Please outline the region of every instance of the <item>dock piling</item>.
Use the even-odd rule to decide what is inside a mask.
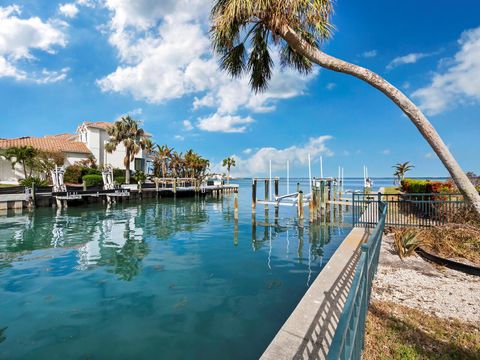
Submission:
[[[234,192],[234,219],[237,220],[238,220],[238,191],[235,187]]]

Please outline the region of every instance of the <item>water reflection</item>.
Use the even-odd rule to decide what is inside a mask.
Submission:
[[[9,267],[13,261],[22,261],[22,258],[36,250],[44,250],[52,248],[76,249],[76,269],[82,271],[93,267],[104,266],[124,280],[130,280],[140,272],[142,260],[149,254],[149,246],[145,239],[151,237],[161,240],[170,239],[176,232],[193,232],[208,221],[205,201],[188,201],[166,200],[161,203],[141,204],[137,206],[110,206],[105,209],[87,209],[71,208],[59,210],[41,209],[23,214],[0,218],[0,267]]]
[[[226,196],[221,198],[177,199],[162,199],[161,201],[147,202],[131,206],[119,204],[105,208],[98,207],[94,208],[40,209],[20,215],[0,218],[0,267],[9,267],[14,261],[23,261],[24,257],[35,250],[46,250],[52,248],[59,248],[65,250],[74,250],[76,264],[74,268],[81,271],[100,266],[117,275],[122,280],[132,280],[142,270],[142,262],[151,250],[151,240],[163,241],[171,239],[179,233],[194,233],[200,237],[201,229],[209,224],[212,214],[220,214],[221,221],[216,226],[233,228],[233,247],[239,247],[239,237],[245,239],[248,235],[248,229],[251,225],[251,247],[254,252],[265,249],[267,268],[271,270],[277,260],[287,260],[295,253],[293,260],[297,263],[308,267],[308,285],[312,276],[312,267],[320,268],[323,264],[324,246],[330,243],[332,237],[340,236],[345,232],[337,221],[343,212],[332,212],[332,218],[323,221],[305,225],[294,217],[281,218],[276,208],[273,218],[269,218],[269,210],[265,208],[265,217],[257,221],[255,216],[251,216],[251,224],[246,216],[243,223],[235,220],[233,214],[232,197]]]

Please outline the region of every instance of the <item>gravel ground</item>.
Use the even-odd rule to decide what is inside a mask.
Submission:
[[[480,325],[480,277],[472,276],[445,268],[434,266],[416,255],[402,260],[396,254],[393,247],[393,238],[387,234],[383,239],[378,270],[374,282],[374,288],[372,294],[373,300],[390,301],[409,307],[421,310],[436,316],[444,318],[454,318]]]

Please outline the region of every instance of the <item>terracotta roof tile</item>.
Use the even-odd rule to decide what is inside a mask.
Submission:
[[[91,153],[86,144],[76,141],[67,140],[59,136],[48,136],[43,138],[29,137],[25,137],[14,139],[6,139],[0,140],[0,149],[5,149],[13,147],[30,146],[39,150],[57,152],[61,152],[78,153],[89,154]]]
[[[85,125],[88,127],[94,127],[106,129],[114,125],[112,124],[114,123],[106,122],[85,122]]]

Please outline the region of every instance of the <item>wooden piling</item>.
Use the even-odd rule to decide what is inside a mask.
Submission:
[[[176,196],[177,188],[177,180],[178,179],[174,178],[173,183],[173,192],[174,196]]]
[[[274,181],[274,190],[275,198],[278,198],[279,194],[279,178],[275,178]]]
[[[256,200],[257,184],[257,180],[255,179],[253,179],[252,184],[252,213],[255,213],[256,211]]]
[[[297,209],[298,217],[299,219],[303,219],[304,217],[303,200],[303,192],[300,190],[298,194],[298,198]]]

